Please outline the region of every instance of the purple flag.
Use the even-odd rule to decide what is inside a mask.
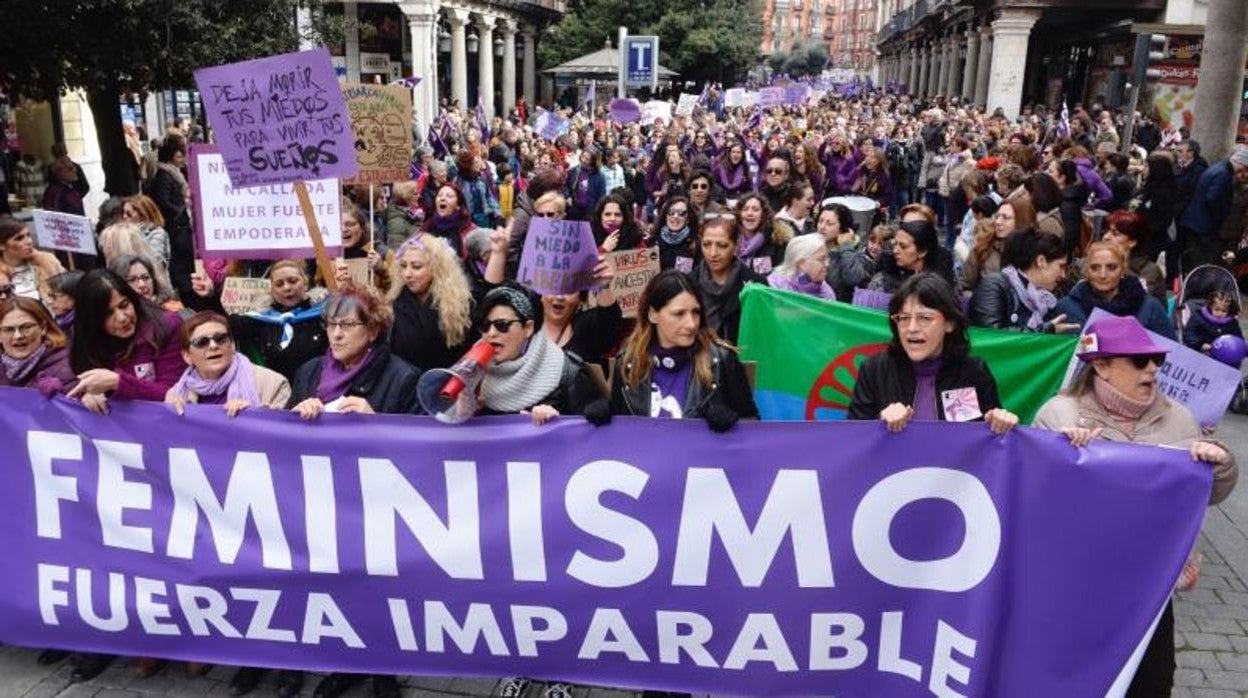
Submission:
[[[617,98],[611,100],[609,108],[610,119],[618,123],[635,123],[639,121],[641,117],[640,107],[637,102],[631,99]]]
[[[1020,698],[1107,694],[1118,676],[1132,674],[1129,658],[1166,602],[1199,528],[1210,488],[1210,469],[1179,450],[1102,442],[1076,450],[1060,435],[1020,427],[998,438],[983,425],[917,422],[892,435],[879,422],[743,423],[721,436],[699,421],[620,418],[601,428],[566,415],[538,428],[527,417],[481,418],[456,427],[414,417],[326,414],[310,425],[289,412],[252,409],[231,420],[219,406],[189,405],[183,418],[163,404],[117,401],[107,417],[31,390],[1,388],[0,421],[6,501],[0,515],[6,550],[0,573],[0,641],[29,646],[324,671],[539,677],[600,685],[751,695],[1000,696]]]
[[[326,48],[303,51],[196,70],[194,77],[233,186],[238,187],[335,177],[352,178],[359,172],[350,117]]]
[[[762,122],[763,116],[763,112],[761,108],[756,105],[751,116],[746,125],[746,129],[749,130],[759,128]]]
[[[589,116],[593,116],[596,99],[596,83],[591,83],[588,89],[583,103]]]
[[[1069,137],[1071,130],[1069,112],[1066,101],[1063,100],[1059,121],[1057,127],[1057,132],[1060,137]]]

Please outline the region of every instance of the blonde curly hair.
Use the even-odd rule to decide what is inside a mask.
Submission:
[[[473,298],[471,284],[460,263],[459,257],[446,241],[436,236],[419,232],[400,246],[394,256],[394,277],[399,279],[399,264],[408,251],[415,250],[423,253],[430,268],[432,279],[429,291],[433,306],[438,316],[439,327],[449,346],[456,346],[463,342],[470,330]],[[395,283],[389,295],[391,302],[406,288],[402,283]]]

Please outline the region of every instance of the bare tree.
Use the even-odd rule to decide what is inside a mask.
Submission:
[[[1248,3],[1243,0],[1209,0],[1205,34],[1199,78],[1195,93],[1193,135],[1202,145],[1202,152],[1210,162],[1227,157],[1234,144],[1237,124],[1241,107],[1243,79],[1245,62],[1248,58]]]

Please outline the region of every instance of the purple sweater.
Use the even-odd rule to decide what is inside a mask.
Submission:
[[[187,367],[183,360],[179,338],[181,319],[176,313],[164,312],[163,318],[168,329],[167,337],[160,348],[154,348],[150,340],[152,332],[151,327],[140,327],[133,343],[133,349],[129,356],[117,358],[112,369],[120,376],[119,385],[113,397],[124,400],[141,400],[163,402],[168,391],[179,379]]]

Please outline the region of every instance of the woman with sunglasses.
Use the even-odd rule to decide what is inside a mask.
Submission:
[[[1077,354],[1083,366],[1067,390],[1049,400],[1038,412],[1033,426],[1064,433],[1076,447],[1082,448],[1095,439],[1167,446],[1188,450],[1194,460],[1209,464],[1213,471],[1213,485],[1208,504],[1213,505],[1227,498],[1237,481],[1237,467],[1233,453],[1223,444],[1204,439],[1199,424],[1187,408],[1167,398],[1157,387],[1157,373],[1166,360],[1167,349],[1154,343],[1136,317],[1105,317],[1087,327],[1086,336],[1096,338],[1091,350]],[[1127,695],[1168,696],[1171,692],[1175,672],[1174,620],[1173,605],[1168,601],[1127,691]]]
[[[96,269],[87,273],[75,289],[75,314],[70,363],[78,375],[78,383],[68,396],[80,398],[84,406],[100,414],[107,414],[109,399],[163,401],[167,392],[181,376],[186,367],[178,339],[181,321],[175,313],[163,311],[153,303],[139,295],[123,278],[110,270]]]
[[[243,410],[252,407],[283,410],[290,399],[291,388],[286,378],[271,370],[253,364],[244,354],[237,352],[226,317],[211,311],[202,311],[185,320],[179,332],[183,358],[188,366],[180,379],[166,394],[165,402],[174,406],[179,415],[187,403],[223,406],[229,417],[234,417]]]
[[[77,379],[70,365],[66,336],[43,305],[35,300],[18,296],[0,297],[0,386],[37,388],[46,394],[63,393],[73,388]]]
[[[488,292],[481,301],[478,312],[480,337],[496,350],[480,386],[479,413],[491,415],[524,413],[531,415],[533,422],[539,425],[561,415],[580,415],[586,404],[601,396],[579,357],[565,352],[541,329],[543,320],[527,292],[517,286],[505,284]]]
[[[370,287],[348,283],[325,300],[322,310],[328,341],[328,350],[321,356],[310,359],[299,368],[292,383],[291,408],[306,420],[315,419],[325,412],[373,414],[419,414],[421,410],[416,391],[420,371],[393,353],[385,339],[393,323],[393,311],[376,290]]]
[[[0,220],[0,260],[8,269],[9,283],[14,286],[14,293],[19,296],[40,300],[48,297],[49,291],[47,283],[51,277],[66,270],[54,255],[36,249],[31,231],[24,223],[4,215]]]
[[[709,171],[703,170],[697,170],[692,173],[688,185],[690,202],[699,210],[706,210],[714,202],[721,202],[722,198],[714,190],[713,178]]]
[[[724,210],[712,210],[705,215],[698,239],[701,257],[695,266],[693,274],[702,295],[702,311],[711,330],[730,343],[736,343],[741,317],[740,291],[746,283],[766,283],[765,277],[755,271],[739,257],[740,230],[734,215]],[[752,200],[748,196],[739,207]]]
[[[1107,240],[1099,240],[1088,245],[1083,262],[1084,279],[1078,282],[1066,297],[1061,299],[1057,306],[1057,312],[1065,314],[1069,322],[1085,325],[1094,308],[1099,308],[1114,315],[1135,317],[1146,329],[1170,339],[1175,339],[1174,327],[1160,302],[1154,297],[1148,295],[1144,285],[1139,278],[1131,274],[1126,250],[1120,245]]]
[[[674,268],[687,272],[692,271],[696,256],[696,236],[694,222],[698,213],[687,198],[680,196],[669,198],[661,205],[649,235],[650,243],[658,245],[660,257],[660,268],[664,270]]]
[[[929,421],[985,421],[994,433],[1003,433],[1019,423],[1017,416],[1002,408],[995,380],[985,362],[969,354],[968,323],[952,285],[934,273],[919,273],[906,280],[889,301],[889,315],[892,338],[886,350],[867,359],[861,366],[848,413],[848,419],[883,421],[890,432],[900,432],[914,419]]]

